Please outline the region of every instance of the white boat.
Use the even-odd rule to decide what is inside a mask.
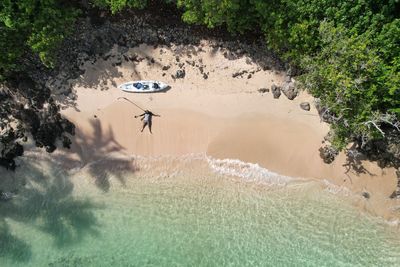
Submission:
[[[129,92],[140,93],[144,93],[157,92],[165,90],[168,88],[168,85],[165,83],[157,81],[147,81],[142,80],[138,81],[132,81],[124,83],[118,86],[118,88],[124,91]]]

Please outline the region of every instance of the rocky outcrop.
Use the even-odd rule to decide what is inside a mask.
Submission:
[[[285,96],[290,100],[292,100],[298,95],[298,91],[294,82],[290,81],[290,82],[285,83],[282,88],[282,91]]]
[[[332,147],[330,146],[324,146],[326,147],[322,147],[319,149],[320,153],[320,157],[323,159],[324,163],[328,164],[332,163],[338,154],[338,151]]]
[[[274,98],[277,99],[280,97],[281,93],[281,87],[278,86],[274,84],[271,87],[271,91],[273,95]]]

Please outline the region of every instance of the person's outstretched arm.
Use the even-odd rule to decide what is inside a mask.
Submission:
[[[140,117],[145,115],[145,113],[142,114],[133,116],[136,117],[134,118]]]
[[[160,115],[156,114],[155,114],[151,112],[151,114],[152,116],[161,117]]]

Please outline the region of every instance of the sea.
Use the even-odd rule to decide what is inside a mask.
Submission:
[[[353,203],[362,197],[342,188],[323,182],[279,175],[257,165],[232,159],[217,160],[201,154],[181,156],[144,157],[135,155],[105,154],[85,164],[67,156],[50,155],[39,152],[27,152],[18,163],[20,167],[13,173],[1,170],[0,174],[16,195],[10,201],[0,202],[0,267],[27,266],[179,266],[400,266],[400,229],[396,224],[365,212]]]

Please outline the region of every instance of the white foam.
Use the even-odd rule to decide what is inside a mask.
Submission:
[[[349,189],[347,187],[336,185],[326,179],[323,179],[322,182],[324,186],[325,186],[324,191],[328,192],[332,194],[338,194],[346,196],[355,196],[355,193],[353,192]]]
[[[212,170],[217,173],[224,175],[234,176],[243,178],[249,181],[253,181],[276,185],[285,185],[291,181],[295,180],[295,178],[282,175],[269,171],[269,170],[259,166],[258,164],[244,162],[237,159],[215,159],[211,157],[207,156],[207,161]]]

